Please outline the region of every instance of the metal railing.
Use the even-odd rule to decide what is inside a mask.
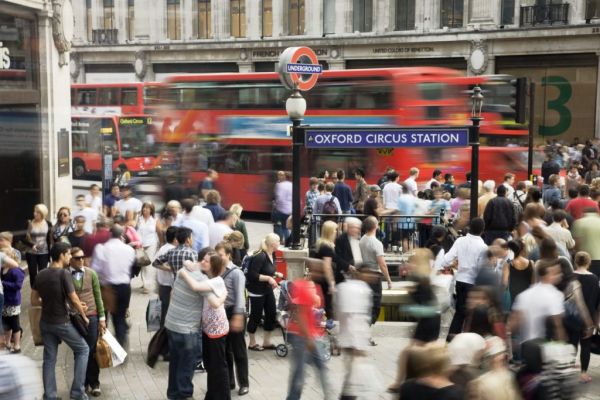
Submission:
[[[118,44],[118,29],[96,29],[92,31],[92,44],[103,45]]]
[[[562,24],[568,24],[569,10],[569,3],[564,4],[555,4],[526,6],[522,6],[520,10],[520,26],[553,25],[557,23]]]

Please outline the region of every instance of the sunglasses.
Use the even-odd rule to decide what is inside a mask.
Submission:
[[[76,260],[82,260],[86,257],[84,256],[73,256],[72,258]]]

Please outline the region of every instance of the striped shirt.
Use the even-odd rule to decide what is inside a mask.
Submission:
[[[173,286],[170,303],[168,309],[165,321],[165,327],[171,331],[182,334],[187,334],[200,332],[201,323],[204,299],[203,294],[194,292],[178,274]],[[188,272],[188,274],[198,281],[201,282],[208,279],[201,271]]]
[[[178,272],[182,268],[184,267],[184,261],[191,261],[196,262],[198,258],[195,250],[185,245],[179,245],[179,246],[156,258],[154,262],[153,261],[153,266],[158,267],[163,264],[168,263],[174,273]]]

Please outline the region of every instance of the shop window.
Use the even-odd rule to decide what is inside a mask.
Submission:
[[[373,15],[373,0],[353,0],[353,31],[364,32],[368,32],[372,31]]]
[[[93,25],[92,4],[92,0],[86,0],[86,33],[87,41],[90,42],[93,40]]]
[[[103,0],[103,25],[104,29],[113,29],[114,27],[114,0]]]
[[[288,0],[288,35],[303,35],[305,30],[305,0]]]
[[[586,0],[586,21],[588,22],[592,19],[596,19],[600,18],[600,0]]]
[[[231,0],[230,7],[230,12],[231,32],[231,36],[236,37],[246,37],[246,25],[245,4],[245,0]]]
[[[272,6],[273,0],[262,0],[262,37],[272,37],[273,28],[273,10]]]
[[[198,38],[206,39],[211,37],[211,0],[198,0]]]
[[[127,19],[127,36],[130,41],[134,40],[135,34],[135,11],[134,13],[135,3],[134,5],[135,0],[128,0]]]
[[[441,5],[441,26],[451,28],[459,28],[463,26],[463,20],[464,0],[442,0]]]
[[[325,1],[323,4],[323,35],[331,34],[335,34],[335,2],[331,1]]]
[[[168,39],[177,40],[181,39],[180,4],[180,0],[167,0],[167,35]]]
[[[510,25],[514,23],[515,0],[502,0],[501,9],[501,25]]]
[[[415,30],[415,0],[396,0],[395,21],[395,31]]]

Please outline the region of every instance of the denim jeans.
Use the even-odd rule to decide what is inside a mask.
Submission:
[[[285,400],[300,400],[304,383],[304,370],[306,362],[311,362],[317,370],[320,380],[325,399],[330,398],[330,392],[327,374],[327,369],[325,364],[324,349],[315,338],[315,350],[310,353],[306,346],[306,339],[301,336],[295,334],[289,333],[288,338],[292,347],[291,358],[291,367],[288,390],[288,394]]]
[[[194,368],[198,351],[198,343],[201,339],[201,332],[186,334],[177,333],[167,329],[170,354],[167,397],[174,400],[187,398],[193,396],[193,386],[192,379],[194,375]]]
[[[99,377],[100,371],[95,355],[98,337],[98,323],[99,321],[98,316],[88,316],[89,320],[88,330],[88,334],[85,339],[89,347],[89,354],[86,372],[85,385],[89,385],[93,388],[100,387]]]
[[[52,400],[57,399],[57,391],[55,373],[58,347],[61,340],[70,347],[74,354],[75,363],[74,366],[74,376],[70,392],[70,399],[83,400],[89,399],[85,393],[84,384],[89,351],[89,348],[84,339],[70,322],[62,324],[48,324],[41,320],[40,327],[44,346],[43,359],[43,374],[44,396],[44,400]]]
[[[280,238],[284,243],[290,234],[290,232],[287,228],[287,220],[290,216],[288,214],[284,214],[276,210],[272,210],[272,221],[274,225],[274,231]]]

